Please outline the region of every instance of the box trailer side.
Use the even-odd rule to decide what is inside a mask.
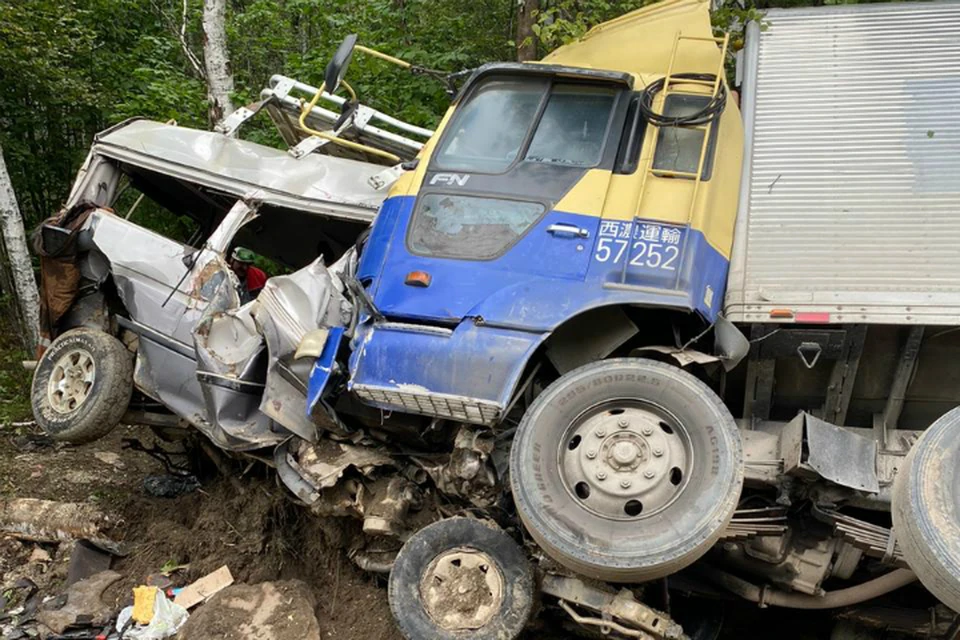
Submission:
[[[739,70],[746,138],[743,180],[725,308],[727,316],[735,322],[812,322],[912,325],[956,325],[960,316],[960,71],[960,2],[918,2],[768,11],[764,27],[750,24]]]

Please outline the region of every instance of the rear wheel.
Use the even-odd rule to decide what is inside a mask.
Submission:
[[[615,582],[641,582],[672,574],[697,560],[716,542],[735,511],[743,480],[741,443],[734,420],[722,402],[705,384],[674,366],[643,359],[630,358],[593,363],[570,372],[547,388],[526,413],[513,443],[510,464],[511,485],[517,509],[530,534],[550,556],[568,568],[593,578]]]
[[[960,611],[960,407],[947,413],[930,426],[913,446],[895,480],[892,501],[892,513],[895,534],[909,565],[924,586],[946,605],[955,611]]]
[[[496,527],[466,518],[451,518],[430,525],[414,534],[404,545],[398,555],[389,579],[389,600],[392,612],[403,635],[412,640],[422,639],[451,640],[466,638],[481,640],[512,640],[520,635],[532,612],[534,585],[532,569],[522,549],[505,533]]]
[[[46,433],[54,439],[74,443],[82,443],[95,440],[105,435],[118,424],[129,404],[132,392],[133,357],[118,339],[101,331],[85,328],[68,332],[58,337],[41,357],[34,375],[31,398],[36,421]]]

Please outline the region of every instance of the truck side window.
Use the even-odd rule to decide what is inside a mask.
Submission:
[[[616,92],[613,88],[558,84],[553,87],[550,97],[525,157],[525,161],[581,167],[591,167],[598,164],[605,140]]]
[[[688,173],[696,173],[705,133],[704,128],[692,127],[662,127],[659,131],[653,164],[653,170],[672,171]],[[668,116],[679,116],[695,113],[703,108],[709,101],[709,97],[697,95],[673,94],[667,96],[664,107],[664,114]],[[701,180],[709,180],[712,173],[713,155],[716,143],[718,125],[716,121],[713,126],[705,157]]]
[[[639,165],[639,159],[646,130],[647,123],[639,109],[641,94],[635,94],[631,99],[629,104],[623,132],[621,138],[616,160],[614,173],[627,175],[632,174],[636,171]]]

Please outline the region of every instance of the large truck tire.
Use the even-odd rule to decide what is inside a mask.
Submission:
[[[696,561],[718,540],[735,511],[743,483],[742,444],[733,417],[717,395],[694,376],[670,365],[636,357],[592,363],[565,374],[539,395],[522,420],[512,445],[510,464],[511,487],[518,513],[530,534],[546,553],[567,568],[589,577],[612,582],[642,582],[670,575]]]
[[[416,532],[401,548],[390,574],[388,596],[391,610],[402,634],[408,639],[458,640],[468,638],[479,640],[513,640],[521,634],[533,610],[535,587],[533,570],[522,548],[507,534],[495,526],[472,519],[457,517],[436,522]]]
[[[894,532],[909,565],[924,586],[935,596],[954,611],[960,611],[960,407],[944,415],[926,430],[913,446],[895,480],[892,501],[892,511]]]
[[[33,378],[31,397],[35,421],[52,439],[78,444],[93,441],[107,434],[118,424],[128,407],[133,389],[133,356],[118,339],[104,332],[82,327],[65,333],[53,342],[40,359]]]

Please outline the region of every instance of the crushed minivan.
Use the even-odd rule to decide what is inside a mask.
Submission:
[[[954,129],[931,130],[933,119],[958,113],[949,41],[900,35],[960,24],[960,3],[894,4],[775,10],[748,28],[734,83],[726,77],[729,37],[714,35],[705,1],[665,0],[602,25],[536,63],[491,63],[463,75],[411,68],[447,82],[455,97],[435,134],[362,106],[344,78],[354,51],[412,67],[346,38],[317,88],[277,76],[258,102],[228,117],[214,134],[135,120],[99,135],[65,210],[39,232],[51,342],[36,370],[33,401],[38,422],[55,437],[78,441],[100,436],[133,408],[141,422],[195,427],[223,449],[267,460],[295,497],[318,516],[352,518],[362,523],[348,554],[364,570],[389,574],[390,606],[406,638],[518,638],[537,608],[584,632],[627,638],[717,637],[723,618],[706,602],[733,598],[764,606],[839,610],[834,637],[880,637],[884,630],[927,638],[953,631],[960,604],[960,394],[954,357],[960,349],[960,203]],[[174,243],[127,220],[114,205],[125,183],[199,225],[190,243]],[[226,258],[240,245],[285,267],[244,305]],[[271,150],[230,136],[263,109],[275,120],[290,151]],[[915,77],[919,58],[930,79]]]

